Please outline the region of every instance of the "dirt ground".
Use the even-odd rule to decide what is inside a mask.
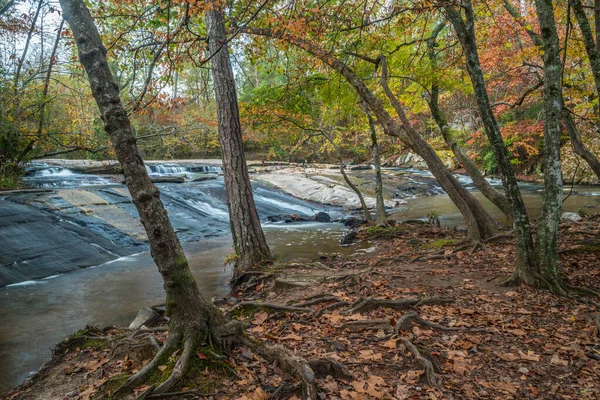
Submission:
[[[554,296],[546,291],[523,287],[505,287],[500,284],[511,275],[514,264],[514,243],[508,234],[475,251],[459,245],[463,233],[427,225],[402,224],[390,229],[364,229],[357,235],[359,240],[371,242],[370,249],[345,258],[332,255],[312,264],[275,265],[245,293],[221,306],[225,312],[248,323],[248,334],[257,341],[282,344],[307,360],[332,358],[342,364],[346,370],[315,371],[319,399],[600,399],[600,310],[594,305]],[[88,399],[110,393],[151,358],[156,344],[166,341],[166,332],[87,328],[56,348],[53,360],[30,382],[6,395],[4,399]],[[190,371],[173,393],[149,398],[273,399],[301,398],[298,381],[244,347],[224,356],[206,347],[198,350]],[[561,228],[561,264],[571,283],[600,291],[599,220],[589,219],[579,223],[564,223]],[[175,351],[151,378],[155,382],[165,378],[177,356]]]

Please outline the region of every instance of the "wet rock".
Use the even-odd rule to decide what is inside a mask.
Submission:
[[[149,307],[142,307],[135,318],[129,326],[129,329],[135,330],[139,329],[143,326],[150,327],[159,320],[160,316],[156,311]]]
[[[345,236],[341,239],[340,240],[340,244],[342,245],[346,245],[350,244],[354,242],[357,236],[356,230],[355,232],[354,230],[344,235]]]
[[[205,177],[199,177],[192,180],[192,182],[200,182],[205,181],[218,179],[216,177],[212,176],[207,176]]]
[[[362,225],[365,221],[359,218],[351,217],[346,219],[343,222],[344,226],[351,229],[355,229],[359,226]]]
[[[272,215],[267,217],[268,222],[283,222],[288,223],[299,222],[303,222],[312,221],[308,218],[303,216],[295,215],[297,214],[293,214],[289,215]]]
[[[324,212],[318,212],[315,216],[315,221],[320,222],[331,222],[331,219],[329,214]]]
[[[583,219],[581,215],[577,213],[573,212],[564,212],[561,216],[561,220],[565,220],[573,222],[578,222],[582,220]]]
[[[186,179],[182,176],[158,176],[156,177],[151,177],[151,181],[154,183],[184,183]]]
[[[365,170],[369,170],[373,169],[373,166],[369,165],[355,165],[357,166],[352,166],[348,168],[352,171]]]

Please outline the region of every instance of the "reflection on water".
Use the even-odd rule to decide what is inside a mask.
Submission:
[[[103,326],[111,325],[126,326],[135,316],[140,307],[164,303],[164,294],[160,275],[148,253],[143,253],[122,258],[106,264],[26,284],[15,285],[0,290],[0,314],[3,320],[0,329],[0,392],[8,390],[21,381],[50,357],[50,348],[69,334],[89,324]],[[339,247],[339,239],[343,234],[343,225],[310,223],[290,225],[272,225],[264,227],[271,248],[279,260],[302,259],[315,260],[319,252],[324,253],[335,252],[348,254],[355,251],[357,247]],[[184,247],[192,270],[200,288],[207,298],[215,296],[226,296],[229,292],[227,282],[231,272],[230,267],[223,265],[223,259],[232,250],[230,237],[185,244]]]

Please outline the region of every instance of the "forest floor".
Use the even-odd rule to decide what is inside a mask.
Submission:
[[[359,231],[358,239],[372,243],[371,250],[348,257],[329,256],[314,264],[275,265],[244,294],[221,306],[223,310],[248,323],[248,334],[256,340],[282,344],[308,360],[331,358],[344,365],[348,370],[315,370],[319,398],[327,399],[600,399],[600,317],[595,307],[527,287],[505,287],[500,284],[511,275],[514,264],[514,244],[510,236],[502,236],[476,251],[460,246],[461,232],[420,224],[401,224],[389,229],[370,228]],[[153,351],[150,336],[160,343],[165,341],[165,332],[134,332],[115,328],[99,329],[89,327],[55,348],[53,359],[31,381],[7,395],[5,399],[90,399],[98,395],[100,384],[112,391],[151,358]],[[300,397],[297,380],[259,357],[247,348],[241,348],[226,356],[219,355],[209,348],[198,349],[190,371],[172,394],[156,398],[268,399]],[[600,220],[591,218],[582,222],[561,224],[561,265],[572,284],[600,289]],[[172,354],[151,378],[155,382],[167,377],[178,354]],[[438,386],[426,385],[427,380],[436,382]]]

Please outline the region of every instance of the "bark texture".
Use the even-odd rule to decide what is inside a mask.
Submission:
[[[495,235],[495,228],[491,218],[474,196],[461,186],[454,176],[449,172],[433,148],[422,138],[410,124],[399,103],[390,91],[387,93],[391,100],[397,101],[394,105],[400,119],[400,124],[388,113],[383,104],[354,72],[343,62],[311,41],[296,37],[283,30],[275,30],[267,28],[239,28],[240,32],[283,40],[309,53],[342,75],[351,85],[360,97],[365,102],[382,125],[384,132],[388,135],[400,138],[411,150],[421,156],[427,164],[429,169],[457,207],[463,216],[468,228],[469,239],[473,241],[480,241]],[[386,72],[382,75],[387,77]]]
[[[80,60],[86,71],[92,92],[104,123],[104,127],[110,138],[125,177],[126,183],[148,237],[152,256],[163,278],[167,299],[167,311],[172,320],[170,329],[183,332],[187,335],[208,331],[211,319],[216,315],[212,305],[203,298],[190,271],[185,255],[159,196],[159,191],[150,180],[147,173],[126,113],[120,100],[118,87],[107,63],[106,52],[91,15],[82,0],[60,0],[63,16],[70,26],[77,44]]]
[[[510,160],[509,154],[502,137],[499,126],[495,118],[488,95],[483,73],[479,59],[475,33],[474,15],[471,0],[465,0],[459,8],[452,3],[443,3],[447,18],[452,24],[464,50],[466,58],[467,71],[471,79],[478,106],[479,112],[485,128],[486,134],[494,152],[501,175],[506,195],[509,201],[513,216],[513,224],[516,233],[517,261],[516,269],[520,275],[529,276],[529,273],[520,273],[524,271],[535,271],[537,267],[535,251],[528,214],[524,204]],[[465,12],[465,19],[461,13],[461,9]]]
[[[554,15],[552,0],[535,0],[541,34],[544,45],[544,109],[545,113],[544,132],[544,149],[543,153],[544,171],[544,193],[541,216],[538,222],[537,237],[537,252],[541,277],[554,292],[560,292],[562,284],[558,262],[558,227],[562,205],[563,183],[560,156],[560,138],[561,134],[560,123],[562,116],[562,96],[560,46]]]
[[[212,57],[211,64],[217,109],[218,123],[218,135],[221,146],[224,174],[231,228],[236,256],[236,267],[234,273],[234,283],[243,273],[248,271],[261,262],[271,260],[271,254],[265,236],[261,227],[253,196],[243,148],[242,134],[235,83],[229,54],[222,10],[213,2],[213,8],[207,12],[206,20],[208,31],[208,42],[209,52]]]

